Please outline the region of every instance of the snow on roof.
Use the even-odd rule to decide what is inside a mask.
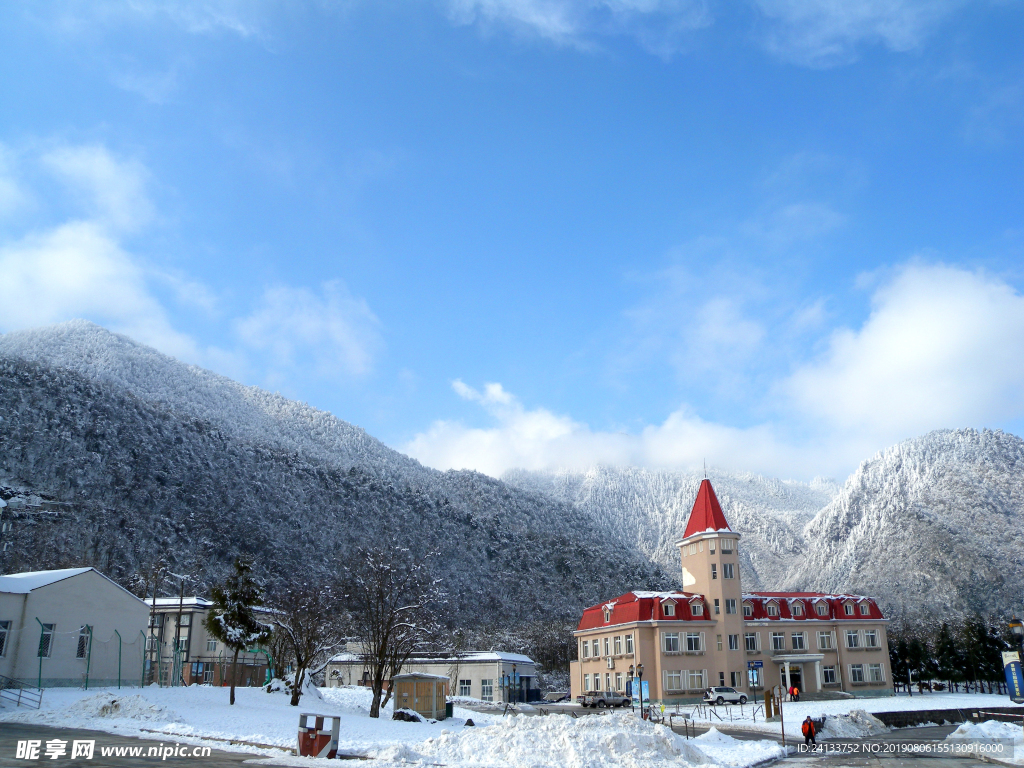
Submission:
[[[634,591],[632,594],[638,599],[672,599],[674,600],[691,598],[698,595],[692,595],[684,592],[674,591],[665,592],[643,591]]]
[[[457,658],[451,657],[414,657],[407,660],[407,665],[426,664],[447,664],[473,662],[506,662],[511,663],[534,664],[533,660],[526,655],[513,653],[493,651],[474,651]],[[361,661],[361,657],[357,654],[346,652],[341,652],[332,657],[330,661],[340,663]]]
[[[0,576],[0,592],[20,594],[26,594],[36,589],[70,578],[95,569],[88,567],[83,568],[77,568],[19,573]]]
[[[472,652],[463,657],[463,661],[502,661],[533,664],[533,660],[526,655],[503,652],[488,651],[486,652]]]
[[[159,597],[155,598],[155,607],[159,608],[168,607],[178,608],[179,602],[183,607],[196,608],[208,608],[214,606],[211,600],[197,596],[186,597],[182,599],[177,597]],[[153,606],[154,598],[146,598],[145,601],[148,605]]]

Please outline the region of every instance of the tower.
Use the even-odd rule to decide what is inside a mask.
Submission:
[[[738,543],[741,536],[731,530],[709,479],[704,479],[701,484],[682,539],[676,544],[680,548],[684,591],[702,594],[705,598],[715,627],[706,650],[715,662],[709,685],[744,685],[745,657],[742,650],[744,624],[742,610],[742,594],[738,558]]]

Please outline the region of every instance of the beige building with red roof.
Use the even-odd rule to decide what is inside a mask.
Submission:
[[[797,687],[803,693],[845,692],[856,695],[878,695],[892,690],[886,631],[887,622],[873,599],[856,595],[801,592],[743,592],[739,566],[740,534],[731,530],[709,480],[702,481],[682,539],[679,543],[684,591],[658,592],[633,591],[585,610],[576,632],[578,659],[571,664],[572,698],[590,690],[626,692],[632,671],[643,664],[643,680],[648,683],[650,701],[667,703],[695,700],[710,686],[730,686],[752,699],[774,686]]]

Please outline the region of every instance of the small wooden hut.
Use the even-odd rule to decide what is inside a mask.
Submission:
[[[435,720],[443,720],[446,715],[446,700],[448,693],[449,680],[447,677],[422,673],[408,673],[394,676],[393,681],[394,710],[408,709]]]

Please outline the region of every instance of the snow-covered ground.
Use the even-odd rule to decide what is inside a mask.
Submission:
[[[975,740],[999,740],[1009,742],[1012,746],[1012,754],[986,753],[1002,761],[1024,766],[1024,730],[1019,723],[1012,723],[993,721],[986,721],[981,723],[965,723],[959,727],[947,737],[946,741]]]
[[[932,693],[912,696],[903,695],[874,698],[853,698],[840,700],[788,702],[783,704],[783,716],[787,738],[801,738],[800,724],[808,715],[816,719],[826,715],[824,738],[861,737],[876,734],[878,724],[865,716],[869,713],[916,710],[968,709],[983,709],[987,707],[1015,707],[1006,695],[981,694]],[[696,709],[693,705],[680,707],[680,711],[691,715],[693,720],[718,726],[748,729],[777,735],[781,733],[781,724],[777,722],[764,723],[763,712],[758,712],[756,722],[752,718],[753,708],[749,703],[745,706],[717,707],[713,715],[711,708]],[[666,709],[666,715],[674,709]]]
[[[597,768],[612,764],[632,768],[661,768],[715,765],[743,768],[784,754],[775,741],[739,741],[713,730],[689,742],[663,726],[648,723],[627,712],[577,718],[561,714],[509,717],[466,710],[456,705],[454,718],[436,723],[412,723],[392,720],[390,705],[378,720],[369,718],[370,693],[365,688],[333,688],[306,695],[298,708],[290,707],[286,693],[267,693],[261,688],[238,688],[235,706],[229,706],[227,689],[194,686],[185,688],[157,688],[87,691],[75,689],[47,689],[42,710],[0,709],[0,720],[85,728],[170,742],[204,744],[222,749],[256,752],[276,763],[307,764],[310,760],[288,756],[282,750],[258,749],[253,744],[294,748],[300,712],[341,716],[340,752],[373,757],[378,768],[400,765],[442,765],[470,768]],[[476,727],[466,727],[466,718],[472,718]]]

